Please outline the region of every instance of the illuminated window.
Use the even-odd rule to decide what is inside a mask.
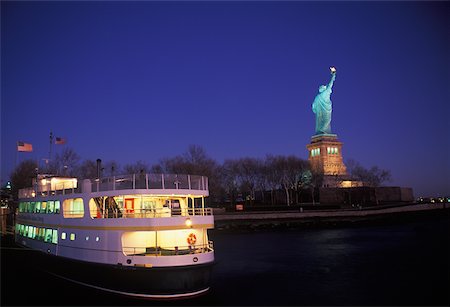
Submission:
[[[100,240],[99,237],[96,237],[96,242],[98,242]]]
[[[44,242],[46,242],[50,243],[52,239],[52,229],[48,229],[48,227],[45,231],[45,235]]]
[[[64,232],[62,232],[61,237],[62,240],[65,240],[66,238],[66,233]]]
[[[60,201],[58,200],[57,199],[54,203],[54,211],[57,215],[60,211]]]
[[[68,199],[64,200],[63,205],[63,214],[65,218],[82,218],[84,215],[84,209],[83,200],[80,198],[76,198],[74,199]]]
[[[312,157],[320,155],[320,148],[315,148],[311,150],[311,155]]]
[[[38,239],[38,234],[39,228],[35,227],[33,227],[33,234],[32,238],[34,239]]]
[[[29,226],[28,234],[28,238],[32,238],[33,236],[34,231],[33,226]]]
[[[38,235],[38,240],[42,240],[40,241],[44,240],[45,234],[45,228],[39,228]]]
[[[49,201],[47,205],[47,213],[53,213],[54,211],[54,201]]]
[[[70,240],[73,241],[75,240],[75,235],[76,234],[72,233],[70,235]]]
[[[54,228],[52,235],[52,241],[50,241],[54,244],[57,244],[58,242],[58,231],[55,229]]]
[[[86,236],[85,240],[86,239],[87,242],[89,240],[89,236]]]
[[[41,207],[41,208],[40,212],[42,213],[46,213],[47,207],[47,202],[42,202]]]

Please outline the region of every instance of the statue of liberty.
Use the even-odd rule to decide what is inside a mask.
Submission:
[[[336,71],[335,67],[330,67],[331,75],[331,79],[328,85],[321,85],[319,88],[319,92],[316,96],[312,105],[312,109],[315,114],[316,118],[316,124],[315,133],[316,135],[325,134],[331,134],[331,124],[332,104],[330,96],[331,96],[333,83],[336,77]]]

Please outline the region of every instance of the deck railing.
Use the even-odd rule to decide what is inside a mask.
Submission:
[[[161,246],[155,247],[156,246],[148,247],[123,247],[123,253],[128,256],[171,256],[193,254],[205,253],[214,252],[213,241],[208,241],[207,243],[203,244],[189,245],[183,246],[159,247]]]
[[[208,191],[208,178],[204,176],[179,174],[133,174],[131,175],[124,175],[94,179],[90,179],[90,187],[92,192],[133,189],[143,189],[174,190],[193,190]],[[72,182],[63,182],[52,185],[49,183],[45,184],[35,183],[35,186],[19,190],[19,198],[32,198],[41,196],[73,194],[84,192],[79,181],[75,188]]]
[[[213,214],[212,208],[180,208],[174,209],[166,208],[144,209],[136,209],[130,210],[114,208],[106,208],[102,215],[102,213],[99,209],[91,210],[90,214],[92,218],[157,218],[166,217],[189,216],[208,216]]]
[[[91,187],[93,192],[102,191],[133,189],[158,189],[167,190],[171,189],[178,190],[208,190],[208,178],[204,176],[177,174],[134,174],[132,175],[128,175],[116,176],[92,180],[91,181]]]

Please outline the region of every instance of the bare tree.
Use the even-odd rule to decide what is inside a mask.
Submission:
[[[84,160],[78,168],[77,172],[79,177],[82,179],[92,179],[97,177],[97,166],[96,161],[90,160]]]
[[[108,177],[112,177],[116,175],[121,174],[121,168],[119,163],[115,161],[109,161],[105,163],[103,167],[103,174]]]
[[[383,183],[391,180],[391,173],[389,170],[381,169],[377,166],[373,166],[369,169],[367,169],[357,162],[352,159],[349,159],[346,164],[347,164],[347,168],[349,172],[352,179],[361,181],[365,184],[373,187],[377,187],[383,184]]]
[[[129,164],[125,165],[124,170],[126,174],[144,174],[148,172],[150,168],[146,162],[140,160],[133,164]]]
[[[24,188],[31,187],[33,179],[37,177],[38,167],[36,161],[30,159],[23,161],[15,168],[11,174],[11,186],[13,198],[16,200],[18,199],[18,190]]]
[[[159,170],[163,172],[179,174],[201,175],[208,177],[210,195],[217,198],[221,191],[220,181],[219,166],[217,162],[208,156],[206,152],[201,146],[195,145],[190,145],[185,153],[171,158],[165,158],[161,160],[159,164],[152,166],[152,169]]]
[[[78,164],[80,160],[79,156],[73,149],[69,148],[64,148],[61,153],[56,154],[54,159],[50,163],[50,170],[58,175],[67,176],[76,176]]]

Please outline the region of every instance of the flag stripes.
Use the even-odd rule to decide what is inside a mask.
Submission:
[[[56,137],[55,140],[55,144],[59,144],[61,145],[66,143],[66,139],[61,137]]]
[[[22,152],[32,152],[33,150],[32,144],[27,143],[20,141],[18,141],[17,144],[17,151]]]

